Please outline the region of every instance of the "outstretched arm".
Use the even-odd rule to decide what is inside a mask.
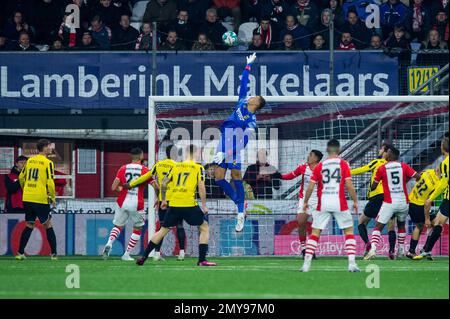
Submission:
[[[253,54],[247,57],[246,56],[247,63],[242,75],[240,86],[239,96],[239,100],[244,99],[247,97],[247,88],[249,80],[249,76],[251,68],[251,66],[256,59],[256,53],[253,53]]]

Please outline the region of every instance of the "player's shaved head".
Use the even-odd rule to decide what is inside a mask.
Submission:
[[[143,156],[143,152],[144,153],[142,149],[137,147],[138,148],[134,148],[130,151],[130,155],[133,161],[141,160]]]
[[[397,148],[392,145],[390,145],[388,151],[388,158],[390,161],[394,161],[398,160],[399,156],[400,156],[400,152]]]
[[[339,154],[340,152],[340,144],[338,140],[336,139],[330,139],[327,143],[327,150],[328,154]]]

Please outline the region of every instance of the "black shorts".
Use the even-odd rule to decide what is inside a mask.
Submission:
[[[51,219],[51,209],[49,204],[45,204],[28,202],[23,202],[25,211],[25,221],[30,222],[35,222],[36,218],[38,218],[42,225],[43,224],[47,222],[47,221]]]
[[[202,225],[205,220],[205,216],[202,210],[197,206],[192,207],[169,207],[165,216],[164,221],[162,227],[168,228],[176,226],[180,224],[184,219],[187,223],[192,226],[198,226]]]
[[[163,226],[163,223],[167,214],[168,209],[163,209],[159,208],[158,212],[159,222],[160,220],[160,225]],[[183,224],[182,219],[180,223],[176,225],[178,229],[183,227]]]
[[[425,213],[424,206],[422,205],[418,205],[411,203],[409,203],[409,215],[411,219],[411,221],[415,224],[423,224],[425,221]],[[430,214],[430,218],[431,222],[436,216],[436,213],[431,212]]]
[[[439,210],[441,213],[442,214],[448,218],[449,216],[449,201],[447,199],[443,199],[443,200],[440,206]]]
[[[376,218],[381,208],[382,204],[384,200],[384,194],[379,194],[369,199],[369,200],[364,209],[364,215],[370,218]]]

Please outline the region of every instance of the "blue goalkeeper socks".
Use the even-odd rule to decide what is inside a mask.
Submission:
[[[243,182],[242,180],[234,180],[234,182],[236,190],[236,202],[238,210],[238,213],[244,213],[245,199],[245,193],[244,189]]]
[[[216,180],[216,184],[220,186],[227,196],[236,203],[237,199],[237,197],[236,193],[230,183],[224,179],[220,180]]]

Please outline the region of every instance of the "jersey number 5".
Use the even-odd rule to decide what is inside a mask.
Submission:
[[[400,182],[400,178],[399,176],[400,172],[398,171],[393,171],[395,172],[391,172],[391,178],[392,182],[394,185],[398,185]]]

